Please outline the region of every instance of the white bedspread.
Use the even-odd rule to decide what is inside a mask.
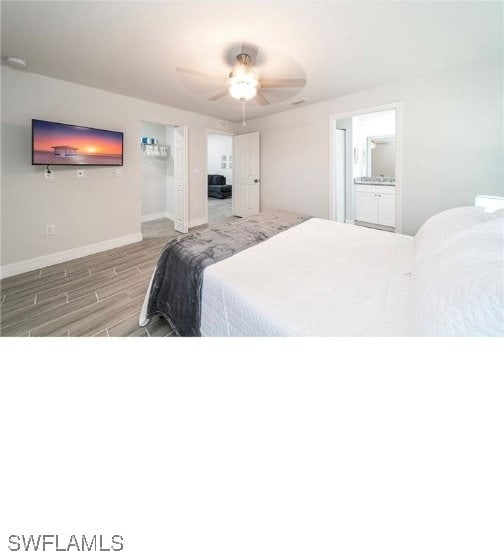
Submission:
[[[205,336],[404,336],[408,333],[411,273],[413,264],[413,237],[319,219],[311,219],[263,242],[205,269],[202,296],[201,334]]]

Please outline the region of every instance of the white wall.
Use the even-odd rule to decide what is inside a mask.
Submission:
[[[226,177],[226,184],[232,185],[232,169],[229,168],[229,159],[232,154],[232,136],[215,133],[208,133],[208,174],[219,174]],[[226,169],[221,168],[221,159],[222,155],[226,155]]]
[[[216,129],[216,119],[75,84],[30,73],[25,73],[2,66],[2,153],[1,260],[2,266],[108,240],[134,235],[140,233],[141,199],[141,158],[139,148],[142,120],[174,125],[189,125],[189,223],[204,223],[206,212],[207,181],[206,176],[206,128]],[[112,167],[85,167],[85,179],[76,179],[76,168],[56,167],[54,180],[44,180],[42,166],[31,166],[31,122],[33,118],[120,131],[124,132],[124,160],[123,175],[117,178]],[[56,225],[56,236],[44,236],[44,226],[51,223]]]
[[[376,136],[386,136],[395,134],[395,110],[387,110],[383,111],[364,115],[358,117],[361,130],[361,137]]]
[[[475,194],[504,195],[503,126],[503,93],[502,58],[464,66],[411,80],[380,87],[258,119],[248,122],[245,132],[261,131],[261,209],[285,208],[324,218],[329,217],[329,121],[330,115],[397,101],[403,102],[403,232],[413,235],[425,220],[433,214],[449,207],[473,204]]]

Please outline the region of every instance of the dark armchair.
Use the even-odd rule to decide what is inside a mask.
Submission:
[[[208,197],[220,198],[221,199],[227,198],[232,196],[232,186],[226,184],[226,178],[221,175],[208,175]]]

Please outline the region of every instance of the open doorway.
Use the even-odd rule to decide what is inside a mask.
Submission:
[[[232,214],[233,176],[233,136],[227,133],[207,130],[207,181],[208,223],[211,224],[220,222],[230,218]]]
[[[164,124],[145,121],[141,121],[141,210],[142,232],[145,237],[164,236],[173,231],[175,193],[174,188],[174,159],[173,155],[174,127]]]
[[[187,194],[187,129],[157,122],[141,121],[140,151],[141,157],[141,213],[142,233],[144,238],[163,237],[171,237],[179,232],[186,233],[188,229]]]
[[[401,183],[401,120],[400,104],[396,104],[332,116],[331,123],[331,218],[342,222],[370,227],[376,229],[400,233],[402,229]]]

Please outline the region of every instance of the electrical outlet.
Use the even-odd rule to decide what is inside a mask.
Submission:
[[[115,176],[119,177],[122,176],[122,168],[115,168]]]
[[[44,175],[45,179],[54,179],[54,170],[49,169],[45,169],[44,171]]]
[[[54,224],[49,224],[45,226],[45,234],[46,236],[55,235],[56,231],[55,226]]]
[[[78,170],[77,171],[77,177],[79,178],[83,178],[85,175],[84,170],[80,169]]]

